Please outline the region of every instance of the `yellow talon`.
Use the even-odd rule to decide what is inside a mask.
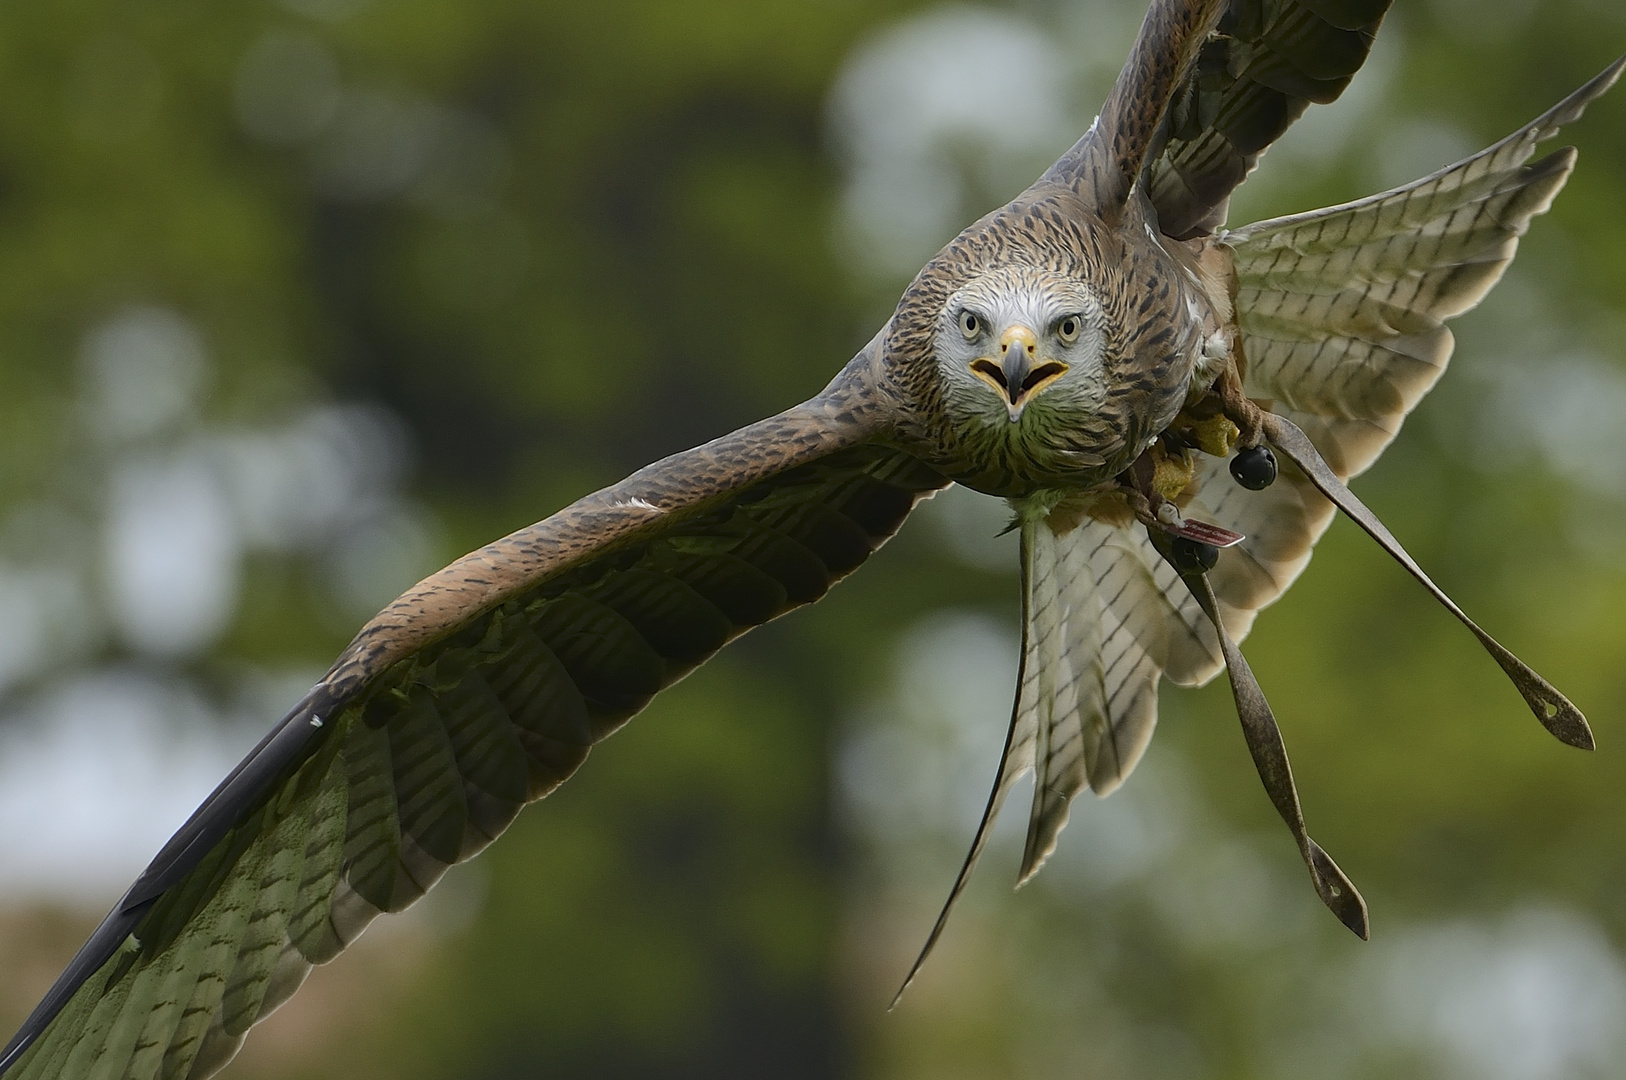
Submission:
[[[1234,449],[1240,433],[1236,425],[1216,408],[1205,408],[1210,402],[1206,400],[1196,407],[1181,412],[1171,424],[1169,430],[1177,433],[1187,442],[1209,455],[1222,458],[1228,457]]]
[[[1195,472],[1195,463],[1188,452],[1182,448],[1173,448],[1161,441],[1152,447],[1150,452],[1155,466],[1152,481],[1152,489],[1167,500],[1174,501],[1191,485]]]

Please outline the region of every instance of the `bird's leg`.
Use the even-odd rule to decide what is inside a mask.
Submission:
[[[1159,529],[1163,528],[1151,501],[1151,497],[1132,486],[1125,484],[1120,488],[1137,520],[1150,529]]]
[[[1222,413],[1228,421],[1236,426],[1235,455],[1230,459],[1229,471],[1238,484],[1250,490],[1262,490],[1274,483],[1278,471],[1276,461],[1269,448],[1263,444],[1262,433],[1264,410],[1245,395],[1240,369],[1243,358],[1240,335],[1234,335],[1226,363],[1212,389]]]
[[[1179,509],[1156,489],[1157,462],[1153,455],[1155,444],[1140,455],[1117,480],[1131,510],[1139,521],[1150,529],[1162,530],[1180,522]]]
[[[1301,429],[1281,416],[1265,412],[1261,417],[1263,435],[1307,476],[1314,486],[1375,540],[1447,609],[1471,631],[1511,680],[1536,717],[1559,741],[1583,749],[1594,749],[1595,742],[1584,715],[1552,685],[1483,630],[1432,581],[1381,522],[1333,472]]]
[[[1214,385],[1214,392],[1218,395],[1224,414],[1238,429],[1237,447],[1247,449],[1258,446],[1261,441],[1264,410],[1246,396],[1233,349],[1232,354]]]
[[[1357,889],[1339,867],[1308,834],[1281,733],[1270,706],[1243,655],[1225,630],[1206,571],[1212,564],[1195,560],[1179,541],[1156,530],[1149,530],[1153,544],[1177,571],[1214,627],[1220,644],[1239,719],[1252,758],[1271,801],[1291,831],[1321,899],[1346,927],[1364,940],[1369,934],[1367,908]]]
[[[1176,447],[1173,451],[1160,439],[1150,446],[1117,479],[1128,505],[1143,525],[1195,543],[1218,549],[1233,546],[1246,538],[1242,535],[1214,524],[1184,518],[1173,498],[1186,489],[1192,479],[1193,468],[1187,451]]]

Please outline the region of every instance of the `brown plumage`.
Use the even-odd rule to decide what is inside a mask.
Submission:
[[[1346,878],[1307,835],[1276,725],[1234,642],[1304,566],[1336,503],[1429,583],[1342,483],[1371,462],[1445,365],[1451,343],[1442,321],[1475,304],[1501,274],[1530,218],[1546,208],[1573,166],[1573,150],[1527,165],[1534,146],[1611,85],[1621,63],[1504,143],[1415,185],[1350,205],[1218,233],[1232,189],[1308,103],[1334,99],[1361,64],[1389,0],[1156,0],[1096,124],[1028,191],[964,231],[920,272],[886,325],[818,397],[654,466],[460,560],[415,586],[364,627],[326,675],[177,833],[98,929],[0,1058],[5,1077],[206,1077],[225,1065],[249,1030],[382,913],[401,910],[572,773],[594,745],[739,633],[821,596],[896,531],[917,501],[954,481],[1011,500],[1023,532],[1024,646],[1010,732],[989,808],[949,902],[960,892],[1008,788],[1029,768],[1038,773],[1023,876],[1039,869],[1080,790],[1111,791],[1133,768],[1155,723],[1158,682],[1200,683],[1227,667],[1250,750],[1326,904],[1364,936],[1365,908]],[[1543,722],[1568,743],[1591,745],[1585,722],[1565,699],[1473,626]],[[1287,459],[1274,486],[1245,491],[1225,474],[1228,456],[1265,440]],[[1246,537],[1217,556],[1191,537],[1221,538],[1226,528]]]
[[[1121,222],[1112,225],[1070,189],[1043,180],[1012,203],[968,228],[925,266],[906,292],[881,340],[883,385],[895,394],[899,408],[891,441],[965,485],[990,494],[1018,498],[1041,488],[1093,486],[1122,472],[1150,438],[1166,426],[1184,401],[1198,326],[1186,318],[1188,302],[1197,300],[1193,288],[1165,248],[1153,242],[1145,206],[1128,207]],[[1106,400],[1063,429],[1045,432],[1016,454],[1005,427],[989,433],[941,422],[948,411],[934,356],[938,331],[951,294],[992,271],[1015,266],[1046,270],[1062,277],[1087,280],[1100,301],[1106,337],[1103,353]]]

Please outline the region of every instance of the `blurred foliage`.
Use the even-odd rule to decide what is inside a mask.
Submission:
[[[752,635],[658,702],[403,927],[327,969],[250,1042],[229,1075],[291,1078],[1096,1077],[1425,1076],[1473,1065],[1386,1015],[1436,986],[1393,958],[1428,953],[1423,929],[1469,920],[1518,942],[1525,912],[1557,912],[1530,939],[1595,942],[1601,964],[1626,946],[1625,727],[1624,419],[1594,387],[1626,386],[1626,93],[1618,89],[1564,136],[1583,147],[1576,177],[1524,245],[1515,276],[1459,328],[1458,364],[1359,490],[1463,606],[1567,691],[1593,719],[1602,749],[1588,758],[1546,740],[1470,639],[1352,529],[1335,525],[1310,570],[1246,646],[1285,726],[1313,830],[1366,891],[1378,941],[1363,947],[1321,912],[1253,774],[1222,687],[1169,695],[1149,762],[1120,797],[1079,807],[1056,868],[1012,898],[1012,845],[995,849],[941,952],[896,1013],[883,1011],[970,839],[967,821],[864,821],[834,767],[877,729],[933,732],[930,698],[897,689],[908,642],[970,612],[1014,629],[1015,565],[968,558],[947,533],[968,519],[938,505],[819,607]],[[0,559],[11,567],[67,560],[84,576],[60,604],[106,609],[106,490],[120,465],[197,438],[282,430],[324,402],[376,408],[405,462],[397,496],[426,511],[428,548],[381,570],[391,587],[653,460],[808,397],[864,342],[904,281],[864,271],[862,246],[838,225],[844,166],[826,117],[831,84],[864,41],[929,9],[915,0],[487,0],[295,0],[219,6],[189,0],[79,0],[0,8]],[[1343,129],[1283,144],[1237,204],[1237,220],[1307,209],[1409,178],[1500,137],[1584,81],[1626,44],[1626,19],[1611,0],[1399,0]],[[189,680],[225,711],[251,672],[320,669],[363,617],[342,578],[370,558],[315,541],[245,544],[222,629],[201,647],[157,648],[114,615],[47,618],[52,652],[4,671],[9,701],[27,701],[83,671],[124,665]],[[115,437],[87,399],[87,341],[130,310],[177,312],[207,351],[207,386],[182,427]],[[1081,127],[1127,46],[1135,3],[1034,0],[998,9],[1057,50],[1096,57],[1066,80]],[[26,931],[66,956],[72,936],[51,913],[0,924],[15,971],[54,965],[15,943]],[[1143,838],[1139,856],[1091,879],[1088,850],[1119,827]],[[991,778],[1005,714],[986,714],[974,789]],[[1589,1044],[1548,1070],[1490,1076],[1593,1075]],[[962,222],[1011,192],[963,186]],[[996,638],[988,662],[1004,678],[1016,646]],[[1035,173],[1061,146],[1033,149]]]

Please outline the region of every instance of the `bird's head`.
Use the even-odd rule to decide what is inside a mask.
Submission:
[[[1048,411],[1059,404],[1063,413],[1096,405],[1100,402],[1102,359],[1106,339],[1102,305],[1085,283],[1058,273],[1026,267],[1005,267],[981,275],[953,293],[944,306],[936,333],[935,357],[953,405],[1004,425],[1018,423],[1029,411]]]

